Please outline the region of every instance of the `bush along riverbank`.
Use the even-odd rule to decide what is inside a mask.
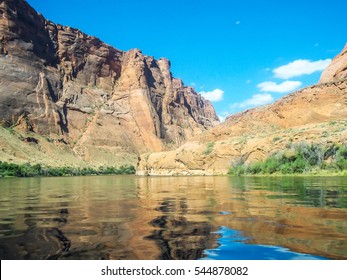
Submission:
[[[98,168],[86,167],[80,168],[63,166],[65,167],[51,167],[43,166],[39,164],[32,165],[28,163],[20,165],[18,164],[3,162],[0,161],[0,177],[24,177],[47,176],[74,176],[95,175],[118,174],[135,174],[135,167],[131,165],[123,165],[117,168],[115,167],[108,167],[102,166]]]
[[[336,174],[338,173],[347,175],[347,144],[340,145],[334,144],[327,146],[316,144],[303,142],[298,144],[288,144],[284,150],[276,152],[265,160],[246,164],[242,158],[242,157],[231,166],[228,173],[230,175],[238,175],[273,174]]]

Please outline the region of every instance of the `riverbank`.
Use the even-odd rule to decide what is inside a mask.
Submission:
[[[326,170],[322,170],[318,172],[304,173],[297,173],[285,174],[281,173],[263,174],[248,174],[250,173],[235,175],[237,174],[226,174],[226,176],[235,177],[260,177],[258,178],[267,177],[276,177],[274,178],[283,177],[347,177],[347,169],[346,171],[336,172],[330,172]]]
[[[343,176],[347,175],[347,144],[339,145],[333,144],[326,146],[310,143],[303,142],[298,144],[291,144],[286,147],[286,149],[276,152],[263,161],[252,162],[248,164],[244,162],[241,158],[230,167],[228,173],[230,175],[281,175],[301,175],[334,176]]]
[[[39,164],[33,165],[29,163],[21,164],[9,163],[0,161],[0,177],[34,177],[39,176],[50,177],[57,176],[55,177],[64,176],[74,176],[95,175],[118,174],[135,174],[135,167],[131,165],[123,165],[118,167],[110,166],[101,166],[97,168],[93,167],[75,167],[67,166],[59,167],[43,166]]]

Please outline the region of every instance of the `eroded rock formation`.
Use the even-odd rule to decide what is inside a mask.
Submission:
[[[175,147],[218,123],[218,118],[211,103],[203,98],[190,87],[186,87],[181,80],[172,77],[170,70],[170,62],[166,59],[157,60],[143,54],[137,49],[124,52],[102,42],[97,38],[87,35],[76,29],[55,24],[36,12],[23,0],[1,0],[0,5],[0,121],[3,126],[31,132],[45,137],[52,142],[59,140],[64,142],[75,156],[96,164],[110,163],[115,164],[119,158],[133,163],[137,160],[137,154],[152,151],[161,151],[168,147]]]
[[[323,83],[334,82],[346,79],[347,77],[347,43],[344,48],[340,54],[335,57],[329,66],[325,69],[320,78],[319,83]]]
[[[278,150],[283,150],[288,145],[305,141],[309,143],[317,143],[325,145],[332,143],[345,143],[347,135],[347,53],[346,46],[343,51],[333,60],[331,64],[323,73],[319,83],[288,95],[278,100],[272,104],[255,108],[229,116],[226,121],[195,138],[196,141],[191,141],[172,151],[142,155],[136,172],[140,175],[205,175],[226,174],[230,166],[238,161],[249,162],[262,160]]]

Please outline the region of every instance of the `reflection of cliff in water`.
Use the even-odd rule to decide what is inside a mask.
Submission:
[[[347,210],[347,184],[344,178],[241,178],[219,177],[156,177],[111,176],[94,177],[11,179],[0,181],[0,258],[5,259],[73,259],[194,259],[205,257],[203,251],[218,246],[218,230],[223,227],[239,231],[247,239],[243,242],[284,247],[296,252],[325,256],[334,259],[347,258],[347,228],[346,224]]]
[[[184,216],[187,208],[186,199],[181,199],[177,202],[172,199],[165,199],[157,209],[157,210],[163,214],[150,222],[157,229],[149,236],[147,238],[154,240],[160,251],[159,259],[170,260],[194,260],[202,257],[204,249],[212,248],[216,238],[215,234],[210,234],[215,230],[210,223],[206,222],[190,221]]]
[[[129,222],[136,218],[136,207],[133,202],[136,192],[133,184],[124,184],[124,178],[98,177],[73,177],[71,178],[39,178],[19,179],[15,178],[2,182],[0,196],[2,200],[0,207],[0,259],[138,259],[136,248],[129,246],[129,241],[133,236]],[[146,252],[151,259],[151,253]]]
[[[194,242],[201,242],[201,247],[212,248],[216,246],[216,234],[210,234],[222,227],[226,227],[240,231],[247,239],[247,243],[270,245],[288,248],[296,252],[319,255],[334,259],[347,258],[347,234],[346,219],[347,195],[345,178],[339,178],[246,178],[216,177],[166,177],[152,178],[137,178],[141,200],[146,196],[150,198],[152,207],[158,202],[156,209],[157,215],[151,222],[156,228],[150,236],[151,240],[155,240],[161,252],[158,258],[169,259],[190,258],[189,251],[193,246]],[[173,253],[178,247],[178,255]]]
[[[27,207],[24,209],[27,213],[23,215],[24,224],[26,225],[26,229],[22,232],[18,232],[18,237],[13,238],[13,236],[2,238],[2,245],[0,249],[0,259],[42,259],[42,257],[47,258],[53,258],[65,252],[68,252],[71,246],[71,242],[65,235],[61,227],[67,222],[68,210],[65,208],[61,209],[58,213],[55,213],[55,218],[46,218],[43,220],[39,221],[37,216],[30,214],[30,212],[35,210],[31,207]],[[38,222],[51,223],[57,224],[55,227],[39,227]],[[7,230],[10,230],[9,225]]]

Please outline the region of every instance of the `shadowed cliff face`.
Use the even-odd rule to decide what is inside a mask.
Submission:
[[[152,57],[146,56],[136,49],[125,52],[116,49],[91,36],[87,35],[76,29],[55,24],[47,20],[36,12],[24,0],[2,0],[0,5],[0,121],[5,127],[16,126],[18,130],[33,132],[52,140],[63,139],[74,153],[82,159],[90,162],[99,163],[114,161],[115,157],[130,158],[135,161],[135,154],[162,150],[169,146],[176,146],[218,123],[218,118],[210,102],[204,99],[191,88],[184,86],[181,80],[173,78],[170,71],[170,62],[165,59],[156,60]]]

